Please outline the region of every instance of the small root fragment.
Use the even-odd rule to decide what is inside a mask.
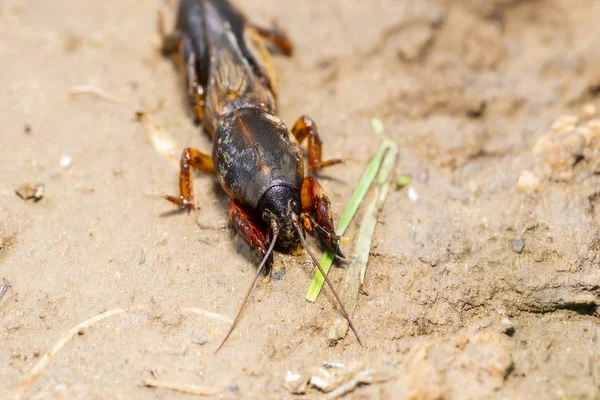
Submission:
[[[154,379],[146,379],[143,383],[146,387],[166,389],[183,393],[201,396],[215,396],[222,392],[223,392],[220,388],[207,386],[202,386],[190,384],[182,384],[171,382],[161,381]]]
[[[66,343],[85,329],[100,321],[125,312],[125,310],[121,308],[117,308],[97,315],[75,326],[68,331],[66,335],[62,337],[59,341],[55,343],[48,353],[44,354],[38,362],[26,376],[25,380],[16,392],[15,397],[16,400],[22,399],[27,391],[33,384],[46,370],[47,366],[55,355],[63,348]]]
[[[343,396],[352,391],[360,385],[379,383],[383,383],[393,379],[394,375],[385,373],[381,371],[371,370],[366,370],[359,372],[355,375],[347,382],[329,393],[325,397],[325,399],[336,399]]]
[[[225,323],[229,324],[233,324],[233,319],[230,318],[221,314],[198,308],[190,307],[181,307],[181,312],[186,313],[192,313],[206,318]]]
[[[153,121],[149,113],[144,111],[137,111],[135,114],[136,120],[142,124],[152,145],[159,155],[169,161],[174,167],[179,168],[179,163],[178,152],[180,148],[172,138],[169,132]]]
[[[69,96],[74,97],[82,95],[92,95],[100,98],[107,101],[114,103],[123,105],[128,103],[125,100],[109,93],[103,89],[95,86],[87,84],[83,84],[69,88],[68,92]]]

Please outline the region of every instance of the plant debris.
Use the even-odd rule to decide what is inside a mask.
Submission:
[[[182,384],[171,382],[161,381],[154,379],[148,379],[143,382],[144,386],[152,388],[158,388],[170,390],[188,394],[203,396],[215,396],[223,392],[220,388],[208,386],[204,386],[189,384]]]
[[[181,307],[180,311],[183,313],[191,313],[202,316],[206,318],[210,319],[229,324],[233,323],[233,319],[223,315],[213,312],[206,310],[193,307]]]
[[[180,148],[172,138],[171,134],[153,121],[148,112],[142,111],[137,111],[135,114],[136,120],[141,123],[146,130],[149,139],[152,145],[159,155],[169,161],[174,167],[179,168],[178,152]]]
[[[361,222],[358,235],[349,267],[347,269],[346,286],[344,290],[345,302],[348,312],[352,315],[355,308],[358,302],[358,297],[363,285],[371,247],[372,239],[377,223],[378,215],[383,208],[391,184],[390,177],[395,165],[398,153],[397,145],[393,144],[386,153],[381,164],[377,177],[374,196],[372,201],[368,204]],[[328,337],[334,343],[345,336],[348,329],[348,321],[342,316],[338,316],[330,330]]]
[[[42,199],[44,195],[45,187],[44,183],[29,184],[31,183],[26,183],[16,188],[15,192],[21,199],[26,200],[33,200],[36,202]]]
[[[119,97],[113,95],[109,93],[103,89],[95,86],[86,84],[71,87],[68,91],[69,96],[74,97],[82,95],[92,95],[100,98],[107,101],[118,104],[127,104],[127,102]]]
[[[386,138],[368,165],[352,197],[340,219],[336,231],[337,235],[342,236],[350,224],[360,205],[376,177],[381,166],[385,155],[389,150],[396,147],[394,142]],[[324,281],[323,275],[317,270],[314,275],[312,280],[306,297],[309,302],[315,302],[322,288]],[[330,251],[326,251],[320,261],[320,266],[327,275],[333,262],[335,255]],[[381,120],[374,117],[371,121],[374,132],[379,135],[383,135],[383,124]]]
[[[345,367],[345,365],[344,363],[336,362],[330,362],[324,361],[323,363],[323,367],[324,367],[327,369],[335,368],[340,369]]]
[[[401,175],[396,182],[396,187],[397,189],[401,189],[409,185],[412,181],[412,176],[408,175]]]
[[[369,384],[385,382],[393,379],[394,374],[378,370],[370,369],[365,369],[363,362],[353,362],[347,368],[340,364],[332,369],[326,369],[322,367],[313,367],[302,373],[293,373],[288,370],[285,377],[284,387],[292,394],[305,394],[310,386],[328,394],[325,398],[330,399],[334,399],[342,396],[352,391],[358,386],[362,384]]]
[[[52,347],[49,352],[43,355],[36,365],[27,373],[24,383],[19,388],[15,395],[16,400],[23,398],[29,388],[45,371],[47,366],[55,355],[60,351],[69,340],[78,335],[80,331],[100,321],[125,312],[125,310],[121,308],[117,308],[97,315],[73,327],[57,342]]]

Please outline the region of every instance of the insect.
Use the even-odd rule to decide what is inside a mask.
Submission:
[[[340,159],[322,161],[322,144],[316,124],[307,116],[300,117],[291,130],[276,116],[277,84],[271,61],[269,48],[290,56],[294,47],[283,31],[275,26],[270,30],[250,23],[242,13],[226,0],[180,0],[175,32],[165,35],[163,16],[159,13],[159,29],[163,40],[162,49],[164,54],[173,55],[185,81],[189,103],[195,117],[213,141],[212,155],[193,148],[185,148],[180,159],[179,196],[164,196],[171,202],[183,209],[192,210],[195,203],[192,179],[192,168],[215,175],[229,198],[229,215],[234,228],[262,258],[253,281],[230,329],[217,351],[221,348],[234,329],[250,294],[261,272],[265,275],[263,282],[268,283],[272,268],[274,248],[300,255],[304,246],[317,267],[322,269],[305,240],[305,232],[317,235],[327,248],[342,258],[338,237],[334,231],[330,201],[315,177],[305,175],[303,154],[299,144],[306,140],[309,169],[313,171],[341,163]],[[362,344],[354,326],[330,281],[326,278],[327,283],[333,292],[359,343]]]

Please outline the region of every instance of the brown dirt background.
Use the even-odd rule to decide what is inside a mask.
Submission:
[[[188,395],[141,387],[151,373],[162,380],[216,386],[242,398],[264,392],[279,398],[292,397],[283,386],[287,370],[298,373],[327,362],[360,362],[373,369],[391,371],[397,376],[387,383],[362,386],[348,398],[451,399],[516,398],[573,399],[600,398],[600,329],[597,308],[600,289],[599,180],[595,147],[577,153],[558,143],[574,160],[559,165],[563,174],[557,178],[533,149],[560,114],[577,114],[584,103],[600,104],[600,1],[592,0],[414,0],[328,1],[248,0],[240,4],[253,20],[265,24],[275,17],[287,30],[296,45],[295,57],[274,59],[280,86],[280,116],[290,126],[302,113],[312,116],[321,127],[328,157],[345,157],[348,165],[329,169],[321,180],[339,217],[379,140],[371,131],[368,119],[378,115],[402,151],[394,174],[411,174],[418,201],[411,201],[406,189],[391,192],[377,228],[366,279],[368,296],[361,296],[354,318],[368,346],[360,349],[352,334],[332,348],[325,337],[337,310],[329,293],[312,305],[304,300],[312,270],[307,258],[276,254],[276,269],[286,269],[283,279],[257,287],[235,332],[220,354],[212,354],[228,325],[181,311],[183,307],[196,307],[233,317],[256,266],[245,245],[227,226],[225,198],[212,178],[199,175],[195,182],[200,212],[159,218],[170,206],[158,196],[177,191],[177,171],[153,149],[142,126],[134,118],[134,110],[165,104],[152,118],[173,135],[179,145],[210,149],[208,139],[195,128],[184,106],[182,85],[171,62],[161,57],[156,48],[156,11],[164,8],[171,27],[174,10],[163,1],[2,0],[0,6],[0,76],[2,121],[0,140],[0,275],[13,285],[0,302],[0,398],[11,398],[36,363],[71,327],[99,313],[119,307],[136,309],[91,326],[66,344],[27,393],[27,398],[182,398]],[[92,96],[68,97],[69,87],[93,84],[128,102],[118,105]],[[21,200],[13,191],[25,182],[44,182],[46,196],[37,203]],[[517,181],[523,170],[531,170],[540,179],[535,190],[518,191]],[[344,262],[330,276],[342,286]],[[62,155],[73,157],[69,168],[58,165]],[[193,343],[199,334],[209,339],[205,345]],[[309,389],[308,397],[321,396],[317,389]],[[343,247],[351,254],[352,241]]]

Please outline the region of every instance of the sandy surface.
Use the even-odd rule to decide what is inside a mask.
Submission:
[[[246,0],[243,8],[258,23],[277,18],[297,44],[294,58],[275,58],[280,85],[280,115],[288,125],[303,113],[312,116],[321,127],[328,157],[345,157],[347,166],[328,169],[322,182],[339,216],[380,140],[370,131],[369,118],[379,116],[401,149],[395,175],[410,174],[418,200],[410,200],[407,189],[391,192],[377,228],[366,280],[367,295],[361,296],[354,318],[368,347],[360,348],[352,335],[331,347],[326,336],[337,312],[329,292],[314,304],[304,301],[312,270],[307,258],[276,254],[276,268],[283,277],[256,289],[237,329],[219,355],[212,355],[229,324],[187,311],[190,307],[232,317],[257,265],[245,245],[228,227],[224,196],[211,177],[199,175],[195,181],[200,211],[195,215],[159,216],[172,208],[159,195],[177,192],[177,170],[156,152],[133,112],[162,106],[151,118],[172,134],[178,145],[210,149],[208,139],[195,128],[184,106],[181,83],[172,64],[156,51],[155,12],[162,7],[172,24],[173,10],[163,1],[3,0],[0,4],[0,108],[3,112],[0,139],[0,276],[12,284],[0,302],[0,398],[12,398],[53,346],[80,322],[119,307],[125,311],[79,331],[51,359],[24,393],[26,398],[177,398],[189,396],[141,385],[145,378],[214,387],[229,396],[282,398],[292,396],[284,386],[286,374],[309,374],[324,361],[345,363],[345,371],[356,362],[392,379],[357,388],[350,398],[452,399],[515,398],[575,399],[600,397],[600,327],[597,310],[600,287],[600,163],[597,122],[592,108],[581,114],[584,103],[599,104],[600,82],[600,0],[517,1],[443,0],[302,1]],[[94,84],[124,101],[120,104],[90,96],[68,97],[69,87]],[[44,183],[41,201],[21,200],[13,191],[25,183]],[[356,228],[351,228],[343,251],[351,254]],[[330,276],[342,285],[344,262]],[[309,386],[306,397],[322,396],[318,390]],[[567,113],[581,119],[562,119],[552,128],[552,123]]]

